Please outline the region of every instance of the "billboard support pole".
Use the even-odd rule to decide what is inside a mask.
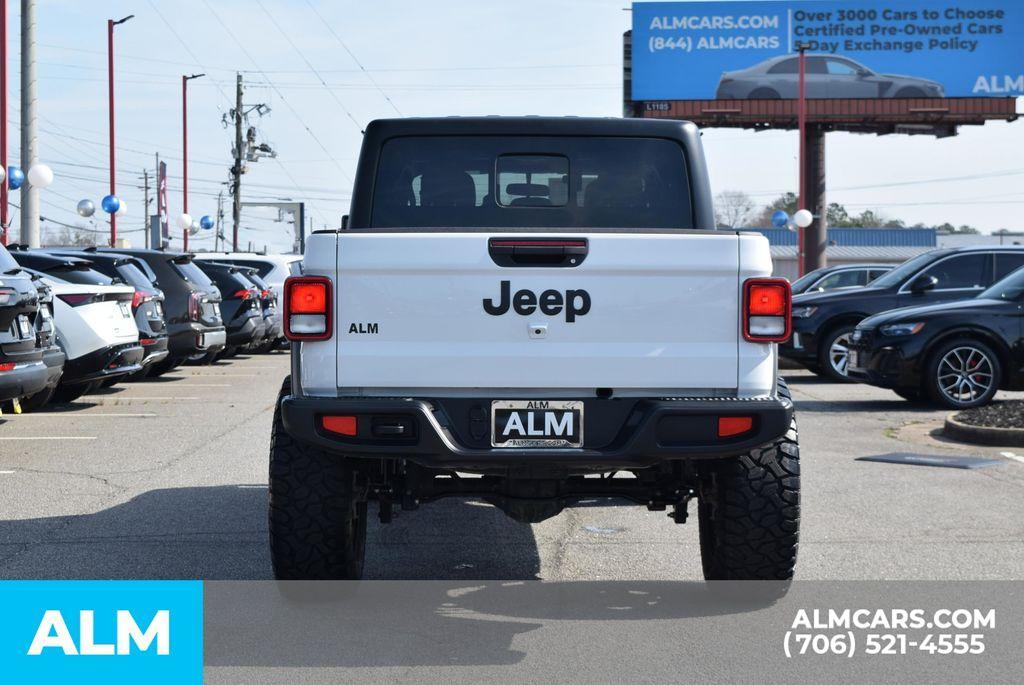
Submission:
[[[805,162],[806,184],[803,197],[804,207],[810,211],[814,218],[810,226],[801,230],[803,237],[803,268],[806,273],[826,266],[827,225],[826,178],[825,158],[826,126],[819,124],[808,125],[803,141],[805,149]]]
[[[801,43],[798,47],[799,54],[798,63],[798,127],[799,131],[798,174],[798,186],[797,209],[806,209],[807,191],[807,138],[806,85],[806,56],[807,44]],[[798,228],[798,253],[797,257],[798,275],[802,276],[809,270],[806,263],[807,259],[807,228]]]

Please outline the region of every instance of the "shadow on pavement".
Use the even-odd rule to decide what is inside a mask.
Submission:
[[[644,622],[644,630],[659,631],[657,622],[739,615],[771,607],[786,590],[783,583],[741,583],[715,584],[663,581],[567,582],[554,583],[485,581],[476,583],[430,582],[362,582],[318,583],[210,583],[205,586],[205,665],[210,666],[288,667],[358,667],[503,665],[521,662],[527,654],[513,645],[518,637],[556,621],[567,634],[550,648],[571,654],[586,647],[572,645],[581,622]]]
[[[796,399],[794,402],[797,412],[828,413],[875,412],[889,413],[893,412],[933,414],[940,410],[929,406],[908,402],[894,395],[893,400],[833,400],[825,401]]]
[[[271,573],[267,539],[267,490],[263,485],[176,488],[153,490],[98,512],[72,516],[0,521],[0,578],[49,579],[270,579]],[[443,500],[410,512],[401,512],[388,527],[377,523],[375,506],[370,508],[365,576],[370,579],[533,579],[541,569],[536,541],[529,525],[515,522],[490,505],[462,500]]]

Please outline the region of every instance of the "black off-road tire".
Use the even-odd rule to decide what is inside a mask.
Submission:
[[[298,442],[286,432],[281,418],[280,399],[290,393],[290,376],[284,382],[274,413],[270,454],[269,497],[269,526],[271,559],[275,578],[279,580],[332,580],[361,578],[364,564],[367,520],[365,487],[361,485],[359,475],[343,457]]]
[[[800,511],[800,479],[798,434],[795,417],[785,435],[742,456],[711,463],[703,474],[698,511],[700,543],[703,573],[706,580],[760,580],[789,581],[793,576],[797,554]],[[788,399],[791,393],[780,378],[779,395]]]

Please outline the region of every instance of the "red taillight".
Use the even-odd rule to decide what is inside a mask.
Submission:
[[[749,416],[733,416],[729,417],[719,417],[718,422],[718,437],[722,438],[738,436],[748,432],[753,428],[753,418]]]
[[[270,291],[266,289],[265,289],[261,291],[261,297],[262,299],[266,299],[270,297]]]
[[[317,276],[297,276],[286,279],[284,286],[284,332],[287,339],[295,341],[315,341],[330,339],[332,332],[332,285],[329,278]]]
[[[198,292],[194,291],[190,293],[188,307],[189,320],[198,321],[201,319],[201,306],[202,294]]]
[[[151,346],[157,343],[157,339],[149,338],[140,338],[140,345],[144,346]]]
[[[783,342],[789,339],[791,332],[791,286],[785,278],[760,278],[745,280],[744,285],[742,321],[744,339],[753,342]]]
[[[153,293],[142,290],[136,290],[132,297],[132,309],[135,310],[142,304],[153,299]]]
[[[73,307],[75,307],[87,304],[94,300],[95,295],[91,294],[63,294],[58,296],[61,300]]]
[[[252,291],[247,289],[245,290],[239,290],[234,293],[232,297],[235,299],[249,300],[252,296]]]
[[[15,363],[11,362],[4,363],[0,363],[0,372],[12,371],[15,367]]]
[[[331,432],[347,436],[353,437],[357,435],[357,418],[354,416],[323,416],[321,419],[321,424],[324,429]]]

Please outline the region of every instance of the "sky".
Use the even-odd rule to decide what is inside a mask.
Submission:
[[[304,199],[314,228],[337,227],[347,210],[363,126],[382,117],[503,114],[622,116],[621,40],[632,19],[625,0],[429,0],[376,0],[372,3],[335,0],[37,0],[39,159],[54,168],[55,182],[39,193],[43,217],[75,224],[77,201],[87,198],[98,204],[107,191],[106,19],[136,16],[115,29],[118,195],[128,203],[128,215],[118,220],[119,232],[138,246],[143,242],[143,168],[153,172],[157,152],[169,164],[171,215],[181,212],[181,74],[206,73],[189,84],[189,203],[192,216],[216,215],[218,192],[223,191],[229,233],[230,205],[226,184],[234,132],[221,119],[234,103],[235,71],[243,72],[246,105],[267,104],[271,112],[249,121],[279,155],[252,163],[243,178],[243,201]],[[828,200],[845,204],[851,213],[869,209],[912,223],[974,225],[986,232],[1001,228],[1024,230],[1024,121],[963,128],[956,138],[829,134],[827,141]],[[761,205],[796,187],[798,138],[794,132],[709,129],[703,135],[713,191],[745,191]],[[19,162],[20,3],[9,0],[9,164]],[[292,245],[292,227],[277,221],[276,210],[245,207],[240,242],[286,252]],[[190,239],[190,248],[213,247],[212,230]]]

